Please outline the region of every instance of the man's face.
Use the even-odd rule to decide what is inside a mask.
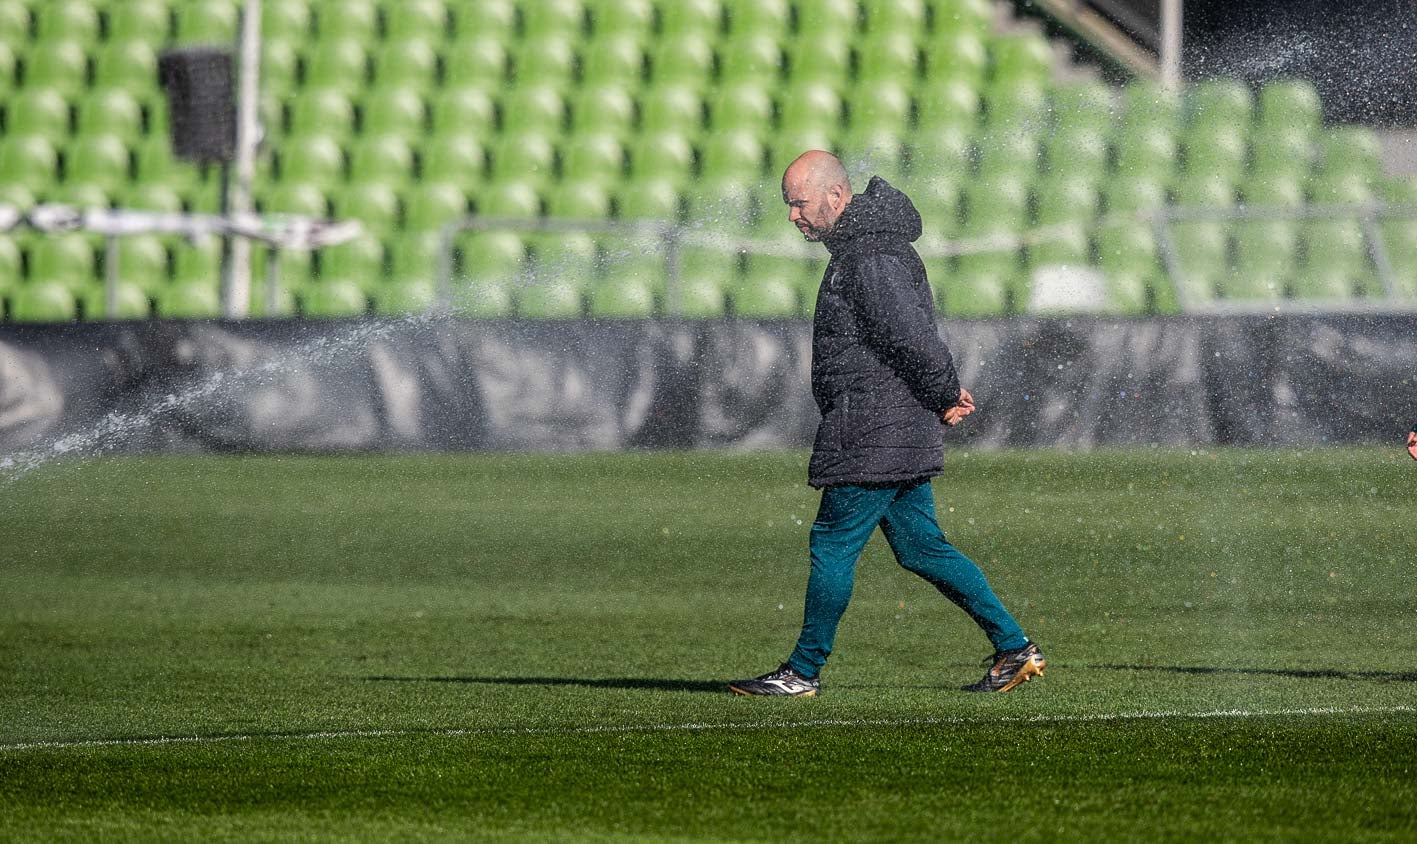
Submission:
[[[783,181],[783,199],[789,210],[788,218],[802,233],[807,241],[818,242],[832,230],[844,206],[836,195],[839,191],[824,190],[804,179],[789,177]]]

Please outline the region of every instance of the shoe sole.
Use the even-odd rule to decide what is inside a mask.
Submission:
[[[818,694],[817,690],[788,694],[769,695],[761,694],[743,690],[729,683],[728,689],[734,694],[740,696],[764,696],[787,697],[814,697]]]
[[[998,689],[997,693],[1009,692],[1021,684],[1029,681],[1035,676],[1043,678],[1046,662],[1042,655],[1034,655],[1023,665],[1009,683]]]

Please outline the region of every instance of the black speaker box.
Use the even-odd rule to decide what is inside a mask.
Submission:
[[[171,139],[176,157],[201,163],[230,162],[234,156],[236,140],[236,114],[232,56],[229,50],[205,47],[168,50],[159,58],[159,76],[168,98]]]

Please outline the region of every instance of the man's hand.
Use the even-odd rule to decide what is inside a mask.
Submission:
[[[1408,453],[1412,456],[1414,460],[1417,460],[1417,431],[1412,431],[1408,433],[1407,440],[1407,447]]]
[[[966,389],[961,389],[959,403],[941,413],[941,421],[948,426],[954,426],[975,410],[975,405],[971,394]]]

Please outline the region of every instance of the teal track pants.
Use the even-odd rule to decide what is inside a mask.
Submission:
[[[818,513],[809,535],[810,567],[802,631],[789,663],[796,672],[810,678],[816,678],[832,651],[837,628],[852,595],[856,562],[875,528],[879,525],[898,563],[927,581],[968,614],[985,633],[997,651],[1021,647],[1028,642],[1020,627],[999,601],[978,566],[948,543],[936,520],[933,490],[928,480],[899,486],[871,487],[848,485],[824,488]]]

